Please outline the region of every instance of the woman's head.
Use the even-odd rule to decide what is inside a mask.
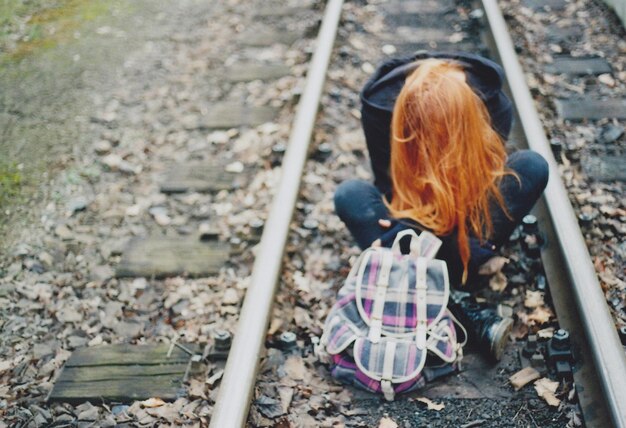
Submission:
[[[456,63],[434,59],[429,59],[420,63],[416,70],[409,75],[396,101],[393,113],[391,139],[391,175],[393,183],[393,197],[389,206],[394,216],[412,218],[438,234],[447,234],[458,228],[459,251],[464,265],[466,279],[469,256],[468,236],[470,232],[481,238],[487,237],[493,231],[488,206],[492,200],[504,205],[498,187],[499,179],[505,174],[504,169],[506,155],[501,139],[491,126],[489,114],[483,102],[466,82],[462,67]]]

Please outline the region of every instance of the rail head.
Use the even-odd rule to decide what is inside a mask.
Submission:
[[[324,15],[317,39],[316,50],[311,61],[303,94],[298,105],[290,136],[289,145],[283,161],[282,176],[262,235],[252,273],[252,279],[247,291],[234,337],[210,423],[210,427],[217,428],[240,427],[245,426],[256,378],[257,369],[271,312],[272,304],[281,270],[281,264],[290,224],[297,198],[302,174],[306,159],[327,70],[342,10],[343,0],[329,0]]]
[[[544,193],[547,207],[558,238],[561,251],[565,260],[571,286],[588,340],[591,345],[594,362],[604,393],[604,398],[611,414],[611,419],[616,427],[626,428],[626,396],[623,384],[626,379],[626,356],[616,331],[590,256],[568,197],[565,187],[560,179],[560,175],[556,161],[552,153],[525,79],[524,73],[519,62],[505,22],[496,0],[482,0],[483,5],[508,82],[519,117],[530,148],[539,153],[547,160],[550,168],[550,178]]]

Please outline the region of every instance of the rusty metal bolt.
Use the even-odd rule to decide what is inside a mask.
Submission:
[[[529,334],[531,335],[528,335],[526,346],[523,348],[522,353],[525,357],[529,358],[533,356],[537,350],[538,349],[537,336],[533,334]]]
[[[272,147],[271,151],[272,151],[270,162],[273,167],[275,167],[281,164],[283,156],[285,153],[287,148],[285,144],[281,143],[278,143],[273,146]]]
[[[297,338],[296,334],[290,331],[285,331],[279,336],[280,344],[281,348],[285,351],[290,351],[294,350],[297,346]]]
[[[538,223],[537,219],[534,215],[528,214],[522,220],[522,224],[523,230],[526,234],[530,234],[535,233],[538,231]]]
[[[317,148],[315,156],[319,161],[324,161],[329,158],[329,157],[332,153],[332,148],[330,144],[328,143],[321,143]]]
[[[556,158],[560,158],[559,157],[562,152],[563,148],[563,144],[560,138],[552,138],[550,141],[550,146],[553,153]]]
[[[570,344],[570,336],[568,331],[564,329],[558,329],[554,334],[552,340],[552,345],[554,349],[563,350],[568,348]]]
[[[226,330],[218,329],[213,332],[213,337],[215,344],[215,348],[221,350],[229,350],[232,342],[232,336],[230,332]]]
[[[264,225],[264,221],[260,219],[254,219],[249,222],[249,225],[252,235],[257,236],[261,236],[263,229]]]
[[[593,214],[583,212],[578,215],[579,224],[583,227],[590,227],[592,224],[595,217]]]
[[[546,291],[547,287],[547,281],[545,276],[543,275],[538,275],[536,278],[536,286],[537,290],[542,291]]]

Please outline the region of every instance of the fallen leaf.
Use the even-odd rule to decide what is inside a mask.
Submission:
[[[297,326],[303,328],[308,328],[311,326],[312,322],[311,318],[307,310],[298,306],[294,310],[294,320]]]
[[[479,275],[492,275],[498,272],[500,272],[505,264],[509,263],[510,260],[507,258],[499,256],[496,256],[489,259],[489,260],[479,267]]]
[[[527,325],[522,323],[515,323],[515,324],[511,333],[512,337],[519,340],[524,338],[528,335],[529,329]]]
[[[615,81],[613,77],[608,73],[606,73],[598,76],[598,80],[602,83],[610,87],[614,87],[615,85]]]
[[[293,277],[294,285],[295,283],[297,289],[306,293],[308,293],[311,291],[310,284],[310,279],[304,276],[302,272],[298,271],[297,271],[293,273]]]
[[[164,402],[164,401],[159,398],[150,398],[146,400],[145,400],[140,403],[142,407],[147,408],[154,408],[159,407],[167,403]]]
[[[392,419],[385,417],[384,417],[380,420],[378,428],[398,428],[398,426]]]
[[[12,365],[11,361],[0,361],[0,374],[10,369],[11,369]]]
[[[303,361],[300,357],[292,355],[288,357],[284,365],[285,371],[288,377],[294,380],[304,380],[306,373],[306,368]]]
[[[516,391],[520,389],[529,383],[535,380],[540,378],[540,374],[535,368],[531,367],[526,367],[512,375],[509,379],[510,382]]]
[[[281,406],[278,400],[272,398],[264,395],[255,400],[255,404],[258,411],[264,416],[271,419],[274,419],[284,414]]]
[[[497,292],[501,292],[505,290],[507,286],[508,282],[506,276],[501,272],[497,272],[495,275],[490,278],[489,285],[492,290]]]
[[[201,398],[206,400],[207,398],[205,392],[205,382],[193,379],[190,381],[189,390],[189,396],[193,398]]]
[[[547,378],[538,379],[534,384],[535,389],[539,397],[543,398],[547,403],[548,405],[556,407],[560,404],[560,400],[554,395],[559,385],[559,382],[553,381]]]
[[[545,323],[549,321],[553,317],[553,313],[549,308],[543,307],[537,307],[532,313],[528,315],[528,320],[536,322],[540,325]]]
[[[548,339],[552,337],[554,332],[554,327],[547,327],[549,328],[542,329],[538,331],[536,333],[539,338]]]
[[[433,410],[440,411],[446,407],[443,403],[438,404],[429,399],[425,397],[419,397],[415,400],[421,402],[427,405],[428,410]]]
[[[293,388],[287,387],[279,387],[278,390],[279,395],[280,395],[282,411],[286,414],[287,413],[293,397],[294,393],[294,392]]]
[[[273,318],[271,322],[268,331],[268,335],[273,335],[278,331],[280,330],[283,325],[283,320],[280,318]]]
[[[566,427],[570,428],[582,426],[582,422],[576,411],[572,410],[569,410],[571,411],[567,414],[568,420]]]
[[[528,308],[535,308],[544,305],[544,293],[540,291],[527,290],[524,303],[524,306]]]

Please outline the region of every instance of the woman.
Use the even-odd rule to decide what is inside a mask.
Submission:
[[[362,92],[362,120],[375,179],[374,184],[357,179],[340,184],[335,196],[336,213],[346,224],[361,248],[377,245],[390,246],[398,232],[407,228],[432,231],[444,241],[436,258],[447,261],[452,286],[474,282],[480,265],[491,258],[521,220],[530,210],[546,186],[549,166],[541,156],[531,151],[519,151],[507,157],[503,143],[511,127],[511,103],[502,92],[503,73],[498,64],[471,54],[430,54],[422,53],[409,58],[393,60],[381,66]]]

